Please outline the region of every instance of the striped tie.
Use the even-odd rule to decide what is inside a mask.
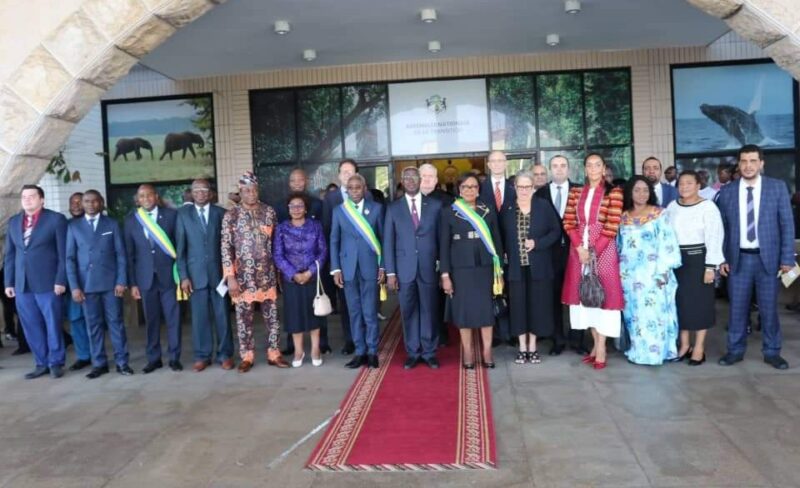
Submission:
[[[27,215],[25,216],[26,222],[24,229],[23,238],[24,246],[27,247],[29,243],[32,234],[33,226],[33,216]]]
[[[754,242],[756,239],[755,210],[754,207],[753,190],[753,186],[747,186],[747,240],[750,242]]]
[[[502,194],[500,188],[500,183],[499,182],[495,182],[494,196],[495,198],[496,207],[498,211],[501,209],[502,205]]]

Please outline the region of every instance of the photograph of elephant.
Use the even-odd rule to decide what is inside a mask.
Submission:
[[[789,74],[770,62],[761,62],[746,64],[672,67],[672,77],[676,154],[698,154],[729,151],[745,144],[756,144],[765,148],[792,148],[795,144],[794,81]]]
[[[201,95],[139,100],[121,100],[104,102],[103,107],[105,134],[105,150],[110,185],[189,180],[200,177],[215,178],[215,166],[213,108],[211,95]]]

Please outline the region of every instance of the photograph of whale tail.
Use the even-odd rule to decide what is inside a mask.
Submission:
[[[197,157],[193,145],[197,144],[199,148],[204,148],[204,140],[201,135],[190,131],[178,133],[169,133],[165,136],[164,145],[164,150],[159,160],[163,160],[168,154],[171,161],[173,151],[182,151],[182,158],[186,160],[187,150],[190,152],[193,158]]]
[[[711,120],[717,124],[742,145],[749,144],[766,145],[770,142],[777,142],[770,139],[765,138],[759,125],[756,119],[756,112],[749,113],[739,108],[727,105],[713,105],[703,104],[699,107],[701,112]]]

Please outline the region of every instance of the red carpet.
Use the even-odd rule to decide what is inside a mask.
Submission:
[[[432,370],[423,363],[408,371],[402,368],[407,356],[404,349],[400,314],[396,310],[383,334],[379,348],[380,368],[361,370],[324,435],[307,462],[307,469],[322,471],[439,471],[457,469],[492,469],[496,467],[496,446],[487,374],[478,364],[474,370],[466,371],[461,366],[461,357],[457,331],[451,329],[450,346],[439,349],[437,356],[441,364],[439,370]],[[475,357],[481,357],[476,346]]]

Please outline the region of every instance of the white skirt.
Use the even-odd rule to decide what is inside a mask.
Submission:
[[[619,337],[622,325],[621,318],[621,311],[615,310],[606,310],[599,308],[584,307],[583,305],[570,305],[569,309],[570,315],[570,324],[572,329],[579,330],[584,330],[593,327],[596,331],[604,336],[615,338]]]

